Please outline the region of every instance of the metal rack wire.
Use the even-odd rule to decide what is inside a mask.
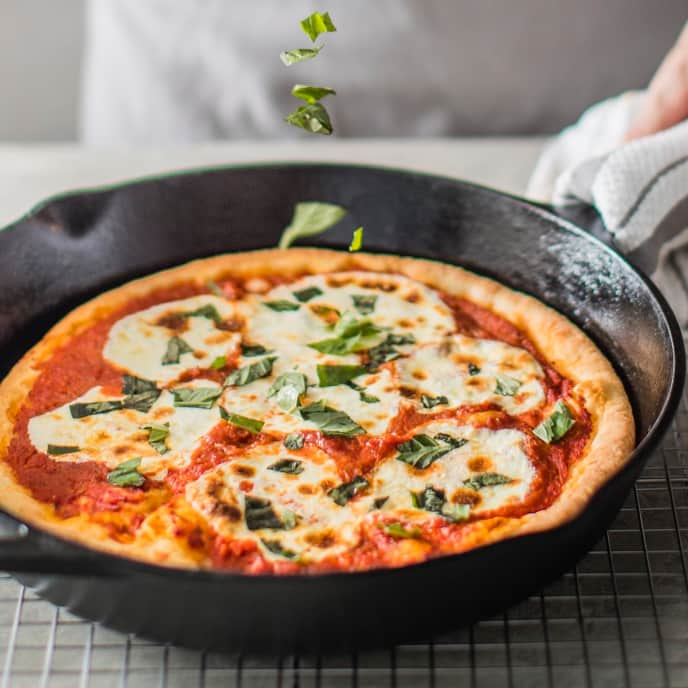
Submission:
[[[85,622],[45,602],[6,575],[0,577],[0,637],[2,676],[0,688],[165,688],[266,687],[287,688],[388,686],[392,688],[416,687],[595,688],[688,688],[688,406],[685,398],[664,444],[650,459],[643,474],[607,534],[574,569],[546,589],[499,616],[426,642],[397,646],[393,650],[336,656],[285,656],[269,661],[252,657],[199,652],[152,643]]]

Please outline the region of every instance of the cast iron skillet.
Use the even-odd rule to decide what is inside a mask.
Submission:
[[[16,522],[0,547],[0,568],[10,570],[42,596],[76,614],[120,630],[188,646],[261,652],[293,651],[374,646],[438,633],[493,613],[530,594],[567,570],[603,535],[677,409],[684,378],[684,350],[676,320],[656,288],[618,254],[570,222],[522,200],[459,181],[394,170],[352,166],[302,164],[215,169],[141,181],[104,190],[75,193],[49,201],[0,234],[0,370],[2,374],[65,313],[88,298],[132,278],[196,258],[224,252],[275,246],[296,202],[309,199],[335,202],[350,209],[350,216],[311,244],[341,248],[348,244],[353,226],[366,226],[365,249],[439,259],[465,266],[537,297],[569,316],[600,345],[617,367],[634,405],[639,443],[629,463],[598,492],[582,515],[556,529],[505,541],[476,550],[398,569],[313,576],[261,577],[166,569],[88,550]]]

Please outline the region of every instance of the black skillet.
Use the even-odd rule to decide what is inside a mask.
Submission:
[[[12,571],[45,598],[84,617],[124,631],[188,646],[264,652],[377,646],[438,633],[488,615],[527,596],[567,570],[604,534],[675,412],[683,386],[685,363],[683,344],[675,318],[654,286],[615,252],[572,223],[520,199],[455,180],[393,170],[351,166],[305,164],[216,169],[146,180],[99,191],[81,192],[52,199],[0,234],[0,374],[6,373],[19,356],[65,313],[86,299],[130,279],[198,257],[275,245],[298,200],[330,201],[348,207],[351,216],[310,244],[346,247],[353,226],[366,226],[365,249],[433,258],[465,266],[535,296],[566,314],[589,334],[613,361],[634,403],[639,443],[629,463],[596,494],[582,515],[556,529],[513,539],[465,553],[398,569],[314,576],[260,577],[161,568],[88,550],[13,521],[0,548],[0,568]]]

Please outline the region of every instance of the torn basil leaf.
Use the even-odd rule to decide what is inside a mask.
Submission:
[[[265,423],[259,419],[255,419],[237,414],[228,413],[226,419],[231,424],[255,434],[259,433],[262,429]]]
[[[314,42],[320,34],[328,32],[335,32],[336,28],[333,23],[328,12],[321,13],[317,12],[313,12],[313,13],[301,21],[300,25],[305,34]]]
[[[383,331],[368,319],[358,319],[351,313],[345,312],[340,318],[333,329],[334,337],[310,343],[307,346],[320,352],[335,355],[344,355],[367,348],[371,344],[371,339],[377,336]]]
[[[324,106],[319,103],[315,103],[300,107],[285,117],[286,122],[292,125],[303,129],[311,133],[315,133],[325,135],[331,135],[333,130],[330,118],[328,113]]]
[[[371,395],[366,392],[365,388],[361,386],[350,380],[351,381],[346,382],[345,384],[352,389],[359,392],[359,398],[362,402],[367,403],[379,403],[380,400],[377,396]]]
[[[178,388],[171,390],[174,398],[174,407],[188,407],[208,409],[212,408],[216,400],[222,395],[222,388],[202,388]]]
[[[367,372],[366,367],[355,365],[330,365],[318,364],[316,368],[320,387],[325,387],[334,386],[347,383],[351,380]]]
[[[194,310],[180,313],[179,315],[184,318],[195,317],[201,317],[212,320],[217,324],[222,322],[222,318],[216,308],[213,304],[206,304]]]
[[[122,393],[126,395],[133,395],[158,389],[156,382],[148,380],[127,374],[123,375]]]
[[[282,519],[275,513],[270,500],[253,496],[245,495],[245,502],[244,513],[246,525],[249,530],[269,529],[280,530],[288,530],[296,526],[296,519],[293,513],[285,510]]]
[[[515,379],[505,375],[496,375],[496,382],[495,393],[504,396],[513,396],[516,394],[522,383]]]
[[[275,311],[278,312],[296,311],[300,308],[299,304],[283,299],[274,301],[266,302],[262,304]]]
[[[440,515],[453,522],[465,520],[470,515],[470,506],[466,504],[453,504],[447,501],[443,490],[438,490],[431,486],[427,486],[422,492],[412,493],[412,502],[415,507],[421,509]]]
[[[311,287],[308,287],[298,291],[292,292],[293,296],[301,303],[307,302],[314,298],[323,294],[322,290],[315,286]]]
[[[293,450],[297,450],[301,449],[304,445],[305,439],[302,433],[289,433],[285,438],[283,442],[284,446],[288,449]]]
[[[322,48],[322,46],[316,46],[313,48],[300,48],[284,51],[280,54],[280,58],[285,65],[288,66],[316,57]]]
[[[261,378],[265,377],[271,374],[274,362],[278,357],[268,357],[255,362],[232,371],[227,377],[224,382],[225,386],[242,386]]]
[[[336,204],[321,202],[301,202],[296,204],[290,224],[285,228],[278,245],[280,249],[286,249],[297,239],[309,236],[320,234],[341,220],[347,213],[346,209]]]
[[[365,478],[358,476],[351,481],[340,485],[328,491],[328,495],[334,502],[340,506],[344,506],[362,490],[368,487],[369,483]]]
[[[109,401],[81,402],[70,404],[69,408],[72,419],[77,419],[92,415],[110,412],[123,409],[122,400],[111,400]]]
[[[148,430],[149,434],[148,439],[148,443],[160,454],[165,454],[168,450],[166,442],[169,432],[169,423],[163,424],[150,424],[142,426],[142,429]]]
[[[439,405],[445,405],[449,404],[449,399],[445,396],[430,397],[430,396],[423,394],[421,397],[421,405],[427,409],[431,409]]]
[[[277,405],[286,412],[292,412],[298,407],[299,401],[299,397],[306,392],[307,384],[307,378],[301,373],[290,371],[277,377],[269,389],[267,394],[268,398],[275,397]]]
[[[272,352],[261,345],[250,345],[240,344],[241,354],[245,357],[255,357],[263,355]]]
[[[147,413],[160,396],[162,390],[152,389],[138,393],[126,396],[122,401],[123,408],[132,409],[143,413]]]
[[[481,371],[481,370],[478,366],[471,362],[469,362],[467,367],[469,376],[473,376],[478,375]]]
[[[362,315],[370,315],[375,309],[377,299],[377,295],[353,295],[351,296],[355,309]]]
[[[462,438],[458,438],[454,436],[447,433],[439,433],[435,435],[435,439],[439,440],[449,445],[454,449],[459,448],[467,444],[468,440]]]
[[[396,359],[403,354],[397,350],[397,346],[413,344],[417,342],[412,334],[401,335],[397,334],[388,334],[384,341],[368,350],[368,367],[369,371],[373,372],[382,364]]]
[[[453,522],[459,522],[468,519],[470,515],[470,505],[466,504],[454,504],[447,502],[442,506],[441,515]]]
[[[537,426],[533,431],[533,434],[546,443],[552,443],[562,438],[575,423],[575,421],[567,405],[560,399],[556,404],[551,415]]]
[[[383,497],[380,497],[375,499],[370,509],[371,511],[374,510],[378,510],[382,508],[387,502],[389,499],[388,495]]]
[[[121,487],[139,487],[144,484],[145,480],[144,476],[139,473],[137,469],[141,462],[141,457],[136,457],[120,464],[114,470],[109,472],[106,477],[107,481],[114,485]]]
[[[477,474],[466,480],[462,483],[468,488],[476,491],[488,486],[499,485],[510,483],[512,479],[501,474],[490,472]]]
[[[364,228],[360,226],[353,231],[352,239],[349,246],[349,251],[354,252],[358,251],[362,248]]]
[[[63,455],[73,453],[80,451],[80,447],[72,445],[61,445],[47,444],[46,454],[54,456]]]
[[[326,87],[310,86],[298,84],[292,88],[292,95],[304,101],[310,105],[319,101],[323,98],[329,95],[336,95],[336,91],[334,89]]]
[[[379,528],[392,537],[400,539],[422,539],[422,532],[417,528],[408,529],[400,523],[382,523],[378,524]]]
[[[303,419],[314,423],[324,435],[333,436],[351,437],[361,434],[365,434],[366,431],[345,413],[327,406],[323,400],[309,404],[310,405],[304,407],[300,407],[299,411]]]
[[[301,473],[304,471],[303,462],[295,459],[282,459],[268,466],[268,470],[296,475]]]
[[[397,445],[397,460],[404,462],[418,469],[426,469],[437,460],[452,450],[452,446],[421,433],[406,442]]]
[[[261,542],[266,549],[272,553],[285,558],[293,560],[297,560],[300,556],[293,551],[283,547],[279,541],[275,540],[271,540],[261,539]]]
[[[226,360],[226,356],[222,355],[215,358],[211,364],[212,369],[218,370],[226,366],[227,361]]]
[[[178,364],[180,361],[180,356],[187,353],[193,353],[193,348],[185,341],[181,337],[174,335],[168,342],[166,350],[161,362],[164,365]]]

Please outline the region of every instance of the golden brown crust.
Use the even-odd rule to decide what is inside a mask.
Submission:
[[[622,384],[608,361],[588,337],[562,315],[533,298],[463,269],[432,261],[388,255],[354,254],[318,249],[299,248],[286,250],[266,250],[224,255],[196,261],[134,281],[97,297],[73,311],[49,331],[45,337],[20,360],[0,386],[0,457],[6,456],[17,414],[40,372],[39,364],[86,327],[119,309],[133,299],[180,282],[194,282],[202,286],[206,281],[232,277],[246,278],[275,274],[287,277],[358,269],[399,273],[484,307],[512,323],[528,336],[553,367],[574,382],[574,390],[592,417],[593,435],[586,453],[571,469],[562,493],[549,508],[515,519],[504,519],[477,529],[476,546],[516,535],[544,530],[561,524],[580,513],[592,496],[628,459],[635,443],[632,411]],[[135,550],[106,538],[102,527],[80,516],[65,520],[55,518],[51,507],[35,500],[16,480],[7,462],[0,460],[0,503],[3,508],[29,523],[96,548],[151,560],[150,549]],[[153,554],[154,560],[167,565],[196,566],[194,559],[161,543]]]

